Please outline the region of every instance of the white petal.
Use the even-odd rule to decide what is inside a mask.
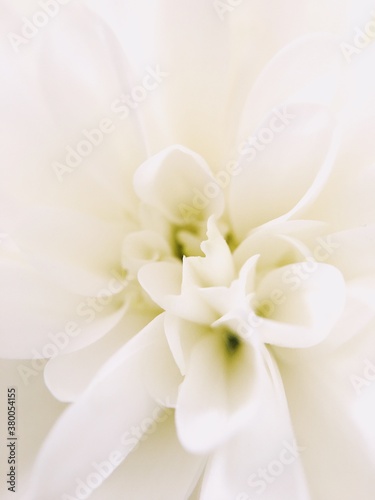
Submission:
[[[215,221],[212,217],[208,220],[207,239],[201,244],[201,248],[206,257],[188,257],[184,262],[184,267],[188,263],[191,270],[196,276],[196,284],[202,287],[229,286],[234,277],[234,266],[231,252],[227,243],[217,227]]]
[[[103,21],[96,17],[84,6],[72,3],[68,5],[55,5],[59,12],[53,23],[38,31],[38,36],[20,47],[16,55],[10,43],[5,44],[9,63],[1,57],[2,65],[9,67],[2,91],[11,98],[4,100],[6,123],[1,133],[4,140],[1,146],[1,156],[8,159],[1,167],[3,180],[1,194],[2,201],[7,200],[6,207],[12,217],[15,212],[43,203],[54,206],[58,205],[116,218],[124,214],[124,209],[133,210],[135,196],[129,188],[131,177],[136,167],[146,156],[142,130],[138,130],[135,113],[126,120],[119,119],[112,109],[113,103],[121,94],[130,90],[126,78],[131,74],[123,54],[119,57],[114,48],[113,35]],[[72,160],[71,173],[64,174],[60,183],[54,168],[55,161],[65,165],[71,147],[76,151],[81,141],[87,141],[84,132],[100,128],[103,121],[110,125],[108,134],[104,133],[97,146],[93,145],[91,154]],[[20,9],[16,22],[10,23],[9,29],[14,32],[21,29],[23,16],[29,17],[36,12],[27,5]],[[17,64],[10,64],[17,56]]]
[[[374,462],[373,458],[374,442],[371,437],[374,428],[366,421],[369,414],[356,414],[356,410],[360,408],[362,396],[365,396],[365,390],[372,387],[363,387],[363,393],[357,394],[352,382],[354,374],[363,378],[364,361],[374,348],[372,324],[365,342],[358,343],[358,338],[327,356],[319,356],[311,363],[302,362],[294,366],[284,364],[280,367],[286,390],[293,423],[299,440],[307,449],[301,454],[312,498],[319,500],[326,500],[328,490],[331,500],[350,500],[354,497],[366,500],[371,500],[375,485],[373,473]],[[374,404],[372,391],[372,409]]]
[[[233,178],[230,187],[230,215],[236,238],[240,241],[255,227],[276,218],[290,216],[310,202],[319,193],[331,170],[337,147],[336,139],[333,133],[333,120],[331,115],[325,108],[314,105],[300,104],[286,107],[293,118],[289,119],[289,125],[284,125],[285,130],[278,134],[267,128],[267,137],[273,137],[271,144],[258,145],[263,150],[257,151],[252,145],[239,164],[239,174]]]
[[[261,390],[262,378],[266,376],[262,363],[256,351],[244,343],[239,346],[237,352],[231,353],[226,352],[225,339],[218,331],[213,331],[204,336],[192,349],[185,378],[180,389],[176,410],[176,425],[181,442],[186,449],[194,453],[207,453],[223,443],[242,425],[249,420],[257,407],[259,394]]]
[[[142,356],[146,349],[153,344],[154,333],[163,326],[163,318],[159,317],[113,357],[103,368],[77,403],[71,405],[54,427],[45,442],[37,459],[29,494],[30,499],[47,500],[60,497],[64,493],[72,495],[77,487],[77,477],[84,481],[91,473],[97,472],[94,463],[107,462],[115,451],[118,465],[138,443],[145,430],[142,425],[141,434],[138,439],[128,437],[132,428],[140,425],[154,414],[160,406],[153,401],[144,385],[140,371],[142,364]],[[54,475],[48,474],[49,470],[54,470]],[[59,467],[63,461],[64,468]]]
[[[220,317],[213,324],[213,326],[224,324],[228,325],[236,331],[238,326],[238,316],[241,317],[248,308],[248,296],[255,289],[257,266],[259,259],[259,255],[252,255],[245,263],[240,270],[238,279],[232,281],[229,287],[220,286],[205,288],[201,288],[197,290],[197,294],[201,297],[217,312]]]
[[[156,44],[160,52],[158,61],[170,71],[170,78],[166,80],[163,88],[162,101],[163,109],[167,112],[170,141],[180,142],[200,153],[213,165],[218,165],[222,160],[228,144],[227,103],[230,96],[230,42],[228,24],[220,21],[212,3],[196,0],[182,1],[178,5],[168,0],[161,0],[159,13],[160,21],[156,34]],[[190,29],[194,24],[194,30]]]
[[[182,265],[178,262],[162,262],[158,263],[153,263],[145,265],[139,270],[138,279],[142,287],[159,306],[165,309],[170,296],[179,294],[181,289],[182,275]]]
[[[182,375],[185,375],[187,370],[188,363],[189,365],[191,353],[194,347],[207,333],[208,328],[206,326],[191,322],[169,314],[165,314],[165,332],[168,343],[176,363],[179,368]]]
[[[340,269],[346,280],[350,280],[365,277],[375,272],[374,251],[375,253],[375,226],[373,224],[360,227],[358,227],[332,234],[327,235],[323,240],[321,245],[326,251],[326,257],[325,262],[334,265]]]
[[[338,70],[340,59],[337,43],[331,35],[327,35],[333,25],[336,32],[346,19],[346,15],[333,0],[330,4],[317,2],[312,6],[309,0],[278,0],[273,9],[260,0],[249,2],[242,2],[226,15],[231,31],[231,41],[234,55],[232,59],[234,92],[230,98],[228,130],[235,129],[240,122],[242,137],[237,137],[236,152],[232,153],[230,159],[235,159],[239,150],[238,143],[253,132],[273,107],[279,105],[287,98],[292,101],[317,102],[321,104],[330,104],[337,95],[337,85],[341,84],[342,78]],[[264,25],[267,25],[267,37],[264,36]],[[287,12],[294,12],[293,16],[286,15]],[[323,8],[325,15],[323,20],[321,15]]]
[[[30,372],[28,362],[20,360],[2,360],[0,362],[0,390],[5,396],[1,405],[1,410],[5,415],[7,411],[7,388],[16,387],[17,394],[16,399],[16,417],[17,421],[16,434],[18,441],[16,448],[17,461],[16,466],[17,482],[15,494],[8,490],[9,484],[4,480],[0,486],[0,496],[5,499],[12,495],[17,498],[28,498],[28,486],[35,459],[41,444],[48,434],[50,429],[56,420],[67,406],[54,399],[45,387],[42,374],[34,370]],[[1,468],[4,479],[9,471],[9,465],[4,459]],[[8,437],[2,432],[3,440]],[[26,373],[31,373],[31,377],[26,377]]]
[[[374,298],[373,290],[374,286],[374,276],[371,279],[371,291],[367,279],[349,282],[346,286],[347,297],[344,311],[332,329],[328,337],[319,344],[311,347],[298,350],[280,347],[273,347],[272,350],[277,354],[277,358],[284,363],[289,365],[301,364],[315,362],[318,358],[327,356],[339,351],[342,346],[347,345],[361,337],[363,331],[370,328],[373,323],[375,317]]]
[[[233,256],[237,269],[241,268],[251,255],[259,254],[259,259],[257,267],[258,272],[268,270],[289,263],[304,260],[311,252],[306,254],[306,250],[302,251],[300,246],[296,245],[297,238],[310,248],[317,243],[317,237],[325,235],[328,226],[324,222],[305,220],[290,220],[292,221],[281,222],[273,224],[267,224],[258,228],[251,232],[247,238],[241,242],[239,246],[235,249]]]
[[[324,219],[332,223],[339,230],[372,224],[375,217],[375,207],[372,194],[374,190],[375,178],[374,156],[372,142],[375,124],[374,117],[374,99],[373,90],[375,82],[373,72],[369,71],[375,52],[374,44],[370,43],[362,52],[355,65],[348,64],[346,82],[348,90],[340,117],[340,126],[342,130],[342,142],[338,159],[335,169],[328,184],[315,204],[309,210],[308,217]],[[371,20],[371,8],[367,9],[364,5],[358,9],[356,16],[362,18],[361,23],[354,30],[355,22],[351,20],[347,40],[353,39],[355,30],[363,29]],[[355,4],[356,11],[360,4]],[[353,59],[359,54],[354,54]]]
[[[346,295],[345,283],[340,272],[332,266],[310,262],[310,268],[302,263],[286,266],[270,272],[261,283],[257,291],[255,306],[259,309],[259,314],[265,318],[259,324],[258,332],[259,336],[264,342],[289,347],[308,347],[319,343],[327,337],[344,310]]]
[[[202,157],[190,150],[182,146],[171,146],[149,159],[138,168],[134,177],[134,186],[137,193],[143,202],[159,210],[172,222],[178,224],[185,224],[190,222],[190,218],[186,213],[192,212],[192,219],[197,221],[206,220],[210,214],[221,215],[223,208],[223,195],[219,187],[216,196],[209,199],[202,193],[213,180],[209,167]]]
[[[338,46],[338,40],[330,34],[314,33],[295,39],[289,44],[284,47],[270,60],[256,80],[249,93],[243,114],[239,135],[241,140],[252,134],[272,108],[279,105],[287,100],[294,101],[299,91],[313,82],[323,75],[330,74],[337,86],[339,82],[340,70],[343,66],[343,61]],[[311,95],[305,94],[305,102],[314,102],[318,94],[312,89]],[[325,91],[330,89],[326,84]]]
[[[260,497],[270,500],[276,500],[294,498],[304,500],[310,500],[302,466],[301,459],[306,449],[304,442],[296,443],[284,394],[276,395],[270,380],[264,380],[262,391],[259,395],[259,405],[258,410],[246,427],[242,429],[225,445],[213,455],[205,473],[201,498],[205,500],[226,500],[230,498],[241,500]],[[264,471],[269,479],[265,480]]]
[[[1,263],[0,302],[2,322],[1,336],[2,340],[2,357],[25,358],[33,358],[33,349],[39,350],[45,344],[52,341],[48,338],[49,333],[58,331],[65,326],[67,322],[72,320],[70,314],[79,300],[78,296],[69,293],[55,286],[42,277],[29,266],[20,261],[4,259]]]
[[[196,484],[202,471],[205,462],[205,458],[188,454],[182,447],[176,435],[173,413],[170,409],[166,415],[159,412],[161,422],[149,428],[145,435],[144,440],[141,444],[91,496],[89,500],[95,500],[128,498],[134,500],[154,499],[163,500],[186,500]]]
[[[138,274],[139,281],[145,290],[158,305],[171,314],[193,321],[204,324],[209,324],[217,319],[217,313],[200,297],[196,289],[188,283],[186,286],[183,285],[182,272],[184,273],[184,281],[191,281],[191,277],[186,266],[182,267],[180,263],[174,263],[161,262],[144,265],[140,270]]]
[[[120,322],[104,336],[88,346],[69,353],[59,355],[49,360],[44,370],[44,376],[46,385],[54,396],[61,401],[68,402],[72,402],[77,401],[91,382],[102,365],[118,350],[150,321],[154,318],[151,314],[129,312],[123,317]]]
[[[70,352],[90,344],[111,330],[120,320],[123,316],[127,307],[123,293],[112,297],[109,292],[104,305],[97,298],[80,296],[68,292],[48,281],[29,266],[21,261],[7,259],[1,262],[1,273],[2,277],[0,289],[1,303],[1,314],[4,327],[1,331],[2,342],[2,356],[28,359],[35,358],[49,358],[65,352]],[[116,287],[121,283],[117,282]]]
[[[159,233],[149,230],[145,230],[143,231],[133,232],[126,236],[122,248],[122,263],[123,267],[135,275],[136,275],[141,266],[149,262],[163,260],[166,258],[171,257],[171,252],[169,244]]]
[[[77,294],[96,296],[103,288],[107,288],[109,283],[113,277],[112,273],[119,271],[119,260],[124,229],[124,225],[117,222],[111,222],[82,213],[69,210],[41,207],[30,210],[20,218],[10,232],[17,244],[33,265],[43,273],[48,279]]]
[[[152,350],[150,349],[145,355],[142,367],[144,383],[154,400],[170,407],[175,407],[180,384],[183,380],[177,364],[173,356],[167,339],[164,322],[163,326],[158,330]],[[165,319],[168,316],[164,315]]]

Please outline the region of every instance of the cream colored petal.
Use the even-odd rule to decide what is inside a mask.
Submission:
[[[263,378],[267,376],[259,354],[245,343],[241,343],[234,352],[228,351],[224,334],[214,330],[202,337],[192,349],[185,378],[180,389],[176,409],[176,424],[179,437],[185,449],[193,453],[204,453],[211,452],[230,438],[238,428],[250,422],[259,403]],[[194,331],[194,324],[190,326]]]
[[[277,112],[266,121],[263,128],[259,130],[259,137],[264,137],[267,143],[259,140],[257,134],[245,148],[246,152],[240,160],[237,174],[231,181],[230,188],[229,211],[235,236],[239,243],[255,227],[275,219],[289,218],[314,200],[321,190],[329,175],[333,165],[337,148],[337,138],[334,132],[334,123],[331,113],[321,106],[306,104],[299,104],[286,107],[289,118],[284,119],[283,130],[279,133],[274,132],[268,125],[276,120]]]
[[[328,336],[343,312],[346,300],[346,289],[344,280],[341,273],[331,265],[310,263],[310,267],[300,263],[286,266],[270,272],[259,285],[253,304],[256,313],[261,317],[257,334],[264,342],[272,344],[294,348],[307,347],[320,343]]]

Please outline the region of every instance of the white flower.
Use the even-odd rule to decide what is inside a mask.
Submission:
[[[350,66],[339,45],[351,28],[351,20],[336,3],[290,2],[286,5],[244,2],[221,11],[218,2],[125,2],[61,4],[57,18],[18,49],[15,62],[14,37],[1,56],[13,72],[3,88],[12,93],[13,109],[7,109],[2,193],[2,278],[3,358],[16,359],[13,370],[26,390],[36,390],[45,357],[44,382],[56,399],[70,404],[42,443],[38,435],[30,449],[40,449],[33,467],[21,456],[24,469],[33,476],[20,482],[20,493],[29,500],[94,498],[240,500],[261,497],[269,499],[371,499],[374,485],[370,475],[375,453],[372,425],[375,369],[368,354],[374,347],[374,157],[369,140],[373,119],[371,60],[375,51],[370,44]],[[43,438],[60,408],[48,396],[39,411],[52,414],[41,434]],[[20,17],[7,6],[6,23],[12,31]]]

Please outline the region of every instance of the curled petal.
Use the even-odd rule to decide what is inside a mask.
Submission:
[[[142,422],[151,420],[160,407],[151,397],[144,384],[140,370],[143,365],[142,361],[147,349],[152,348],[159,329],[163,329],[163,317],[159,316],[111,358],[100,371],[79,400],[70,406],[57,422],[44,443],[36,461],[29,493],[30,500],[49,500],[64,495],[73,495],[78,486],[77,479],[84,481],[92,473],[97,471],[95,464],[106,462],[116,454],[115,466],[112,462],[111,473],[135,447],[140,445],[140,441],[147,428]],[[136,437],[131,430],[140,426],[140,433]],[[61,461],[65,464],[64,468],[60,467]],[[52,467],[54,474],[48,474]]]
[[[330,174],[336,155],[338,144],[338,135],[334,131],[334,123],[332,115],[327,109],[321,106],[308,104],[296,104],[285,107],[283,130],[278,134],[266,127],[259,130],[259,137],[266,133],[267,144],[256,143],[257,137],[251,139],[238,166],[239,171],[230,184],[230,200],[229,210],[236,238],[240,241],[255,227],[275,219],[285,219],[294,216],[318,195]],[[275,121],[278,114],[276,111],[274,116],[269,118],[269,122]]]
[[[20,216],[9,232],[29,262],[45,276],[63,288],[77,294],[95,296],[113,280],[113,273],[119,270],[119,258],[122,238],[125,231],[124,224],[100,218],[80,212],[61,208],[39,207],[31,209],[25,214]]]
[[[210,199],[204,195],[205,188],[214,180],[207,164],[204,159],[194,152],[182,146],[171,146],[152,157],[142,164],[137,170],[134,177],[134,188],[141,200],[162,212],[167,219],[178,225],[184,225],[192,221],[198,221],[207,220],[208,216],[213,214],[218,216],[222,214],[224,203],[223,195],[218,187],[216,196]]]
[[[206,302],[201,297],[197,292],[197,288],[189,283],[193,278],[189,275],[189,271],[178,263],[159,262],[145,265],[140,270],[138,274],[138,278],[143,288],[158,305],[171,314],[202,324],[209,324],[217,319],[217,314],[213,308]],[[184,287],[184,281],[188,282]],[[182,279],[182,273],[184,273],[184,277]]]
[[[270,272],[259,285],[254,303],[258,315],[262,316],[259,326],[258,332],[264,342],[272,344],[294,348],[309,347],[323,341],[329,334],[344,310],[346,298],[346,291],[345,282],[341,273],[332,266],[310,262],[296,264],[283,267]]]
[[[185,379],[181,385],[176,410],[176,423],[179,437],[185,449],[193,453],[208,453],[224,442],[239,428],[248,422],[258,405],[258,398],[262,383],[262,379],[266,376],[259,354],[248,345],[241,343],[234,352],[228,350],[225,339],[218,331],[213,331],[202,337],[192,349]]]
[[[284,392],[280,394],[280,399],[275,397],[274,388],[270,381],[266,379],[262,386],[262,392],[259,396],[259,405],[253,419],[228,442],[213,454],[205,472],[201,496],[202,500],[252,499],[258,497],[267,500],[279,500],[283,498],[290,498],[291,493],[300,500],[310,500],[309,490],[306,480],[303,465],[303,456],[307,449],[304,443],[297,442],[290,417]],[[264,474],[273,471],[268,477],[270,481],[264,481]]]
[[[124,268],[129,270],[131,273],[136,274],[143,265],[150,262],[162,260],[171,256],[170,246],[163,236],[156,232],[149,230],[145,230],[132,233],[125,237],[122,248],[122,264]]]

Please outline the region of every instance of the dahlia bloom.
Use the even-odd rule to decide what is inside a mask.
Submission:
[[[119,499],[284,500],[373,499],[375,380],[374,334],[375,166],[371,142],[375,106],[371,68],[375,25],[368,2],[310,2],[180,1],[61,2],[56,0],[33,10],[24,2],[4,2],[6,42],[0,56],[9,69],[3,84],[6,95],[1,196],[1,300],[4,379],[19,390],[19,449],[18,494],[26,500]],[[36,419],[36,432],[27,418]]]

